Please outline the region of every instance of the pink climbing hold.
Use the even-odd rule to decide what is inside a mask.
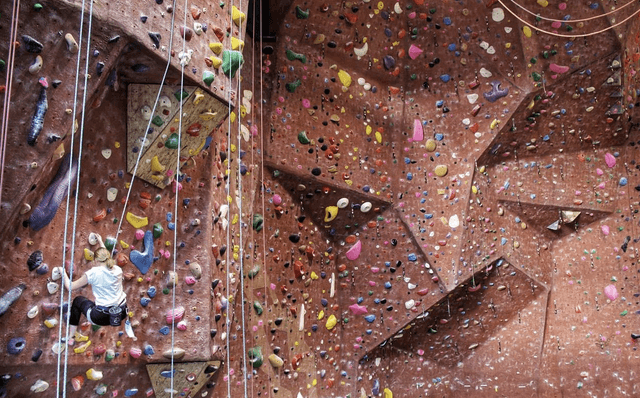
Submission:
[[[617,299],[618,297],[618,293],[616,287],[613,285],[609,285],[605,287],[604,292],[605,296],[610,300],[613,301]]]
[[[182,184],[174,180],[173,183],[173,193],[176,193],[176,184],[177,186],[178,191],[182,191]]]
[[[602,169],[598,168],[596,169],[596,173],[598,176],[602,176],[604,173]]]
[[[350,260],[356,260],[360,255],[362,247],[362,245],[361,241],[357,241],[346,253],[346,257]]]
[[[167,323],[170,324],[174,321],[177,322],[181,321],[183,316],[185,312],[185,308],[181,306],[179,306],[172,310],[167,311],[166,318]]]
[[[358,304],[353,304],[349,306],[349,308],[355,316],[356,315],[360,315],[367,314],[368,312],[367,308]]]
[[[143,230],[139,229],[135,231],[135,239],[138,240],[142,240],[144,238],[145,232]]]
[[[272,198],[273,202],[273,204],[278,205],[280,205],[282,203],[282,199],[280,195],[276,194],[274,194]]]
[[[616,160],[614,156],[610,153],[606,153],[605,156],[605,162],[609,168],[613,168],[616,164]]]
[[[570,69],[568,66],[564,66],[558,65],[554,63],[549,64],[549,68],[552,72],[562,74],[562,73],[566,73]]]
[[[420,120],[415,118],[414,123],[413,135],[412,139],[414,142],[418,141],[422,141],[424,138],[424,134],[422,124]]]
[[[409,52],[409,57],[413,60],[417,58],[419,55],[423,53],[423,50],[416,46],[412,44],[409,49],[408,54]]]
[[[558,7],[559,9],[564,11],[567,8],[567,4],[564,2],[563,2],[558,5]]]
[[[606,236],[608,236],[610,232],[610,227],[606,225],[602,225],[601,228],[602,233]]]

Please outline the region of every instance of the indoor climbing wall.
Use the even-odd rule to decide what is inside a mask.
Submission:
[[[640,388],[635,368],[640,327],[638,302],[638,146],[638,5],[614,0],[571,2],[557,0],[333,1],[275,1],[179,5],[160,1],[127,8],[117,2],[94,5],[94,25],[88,72],[86,116],[73,104],[75,55],[79,46],[79,1],[22,5],[17,40],[7,156],[1,210],[7,221],[2,233],[3,265],[9,276],[1,285],[4,320],[0,394],[23,397],[30,389],[54,396],[57,386],[58,327],[61,323],[59,281],[52,280],[51,267],[73,260],[75,273],[89,268],[95,233],[115,249],[125,272],[125,286],[137,340],[128,339],[121,329],[81,327],[90,339],[68,350],[66,388],[83,395],[182,396],[348,397],[507,396],[637,396]],[[67,185],[79,208],[64,216]],[[76,221],[73,240],[63,241],[66,221]],[[1,26],[10,26],[11,8],[3,3]],[[66,172],[81,170],[78,187]],[[136,164],[141,167],[140,179],[131,180]],[[186,134],[185,142],[174,139],[177,130]]]
[[[218,264],[240,267],[232,260],[224,260],[223,233],[238,233],[236,194],[230,194],[228,165],[239,163],[240,154],[230,146],[224,121],[237,118],[231,108],[239,108],[237,75],[243,62],[242,55],[247,3],[209,5],[197,2],[179,10],[161,2],[131,7],[109,4],[93,8],[91,32],[86,12],[82,39],[79,34],[80,3],[58,2],[22,5],[15,44],[9,125],[2,191],[2,213],[6,224],[2,227],[3,279],[0,302],[3,321],[0,396],[24,396],[36,392],[48,397],[60,394],[130,396],[169,396],[173,394],[210,394],[218,382],[228,339],[215,328],[221,315],[234,317],[211,298],[232,296],[236,286],[218,282],[239,272],[219,271]],[[124,272],[124,286],[135,339],[127,337],[123,327],[93,327],[82,317],[80,331],[89,338],[68,348],[59,336],[68,312],[67,293],[51,270],[64,264],[76,279],[91,267],[96,246],[96,235],[100,235]],[[12,11],[10,3],[2,4],[2,78],[10,72],[7,60]],[[140,161],[142,172],[133,178],[129,153],[141,153],[136,141],[153,143]],[[78,103],[74,103],[76,61],[79,67]],[[128,130],[136,126],[138,136],[129,141]],[[90,287],[72,293],[92,297]],[[91,43],[88,55],[86,46],[88,31]],[[220,214],[222,205],[228,205],[225,215]],[[223,229],[219,218],[229,219]],[[153,169],[157,160],[163,171]],[[163,178],[152,179],[153,171]]]

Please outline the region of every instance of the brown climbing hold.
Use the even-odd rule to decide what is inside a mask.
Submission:
[[[116,257],[116,261],[117,265],[121,267],[125,266],[128,262],[128,259],[125,253],[121,252],[119,252]]]
[[[299,260],[296,260],[294,263],[294,274],[296,278],[301,278],[304,273],[304,267],[303,263]]]
[[[355,24],[356,23],[358,18],[357,14],[353,13],[345,13],[344,16],[347,21],[351,24]]]
[[[198,20],[200,17],[202,12],[200,8],[194,5],[191,5],[190,10],[192,16],[194,20]]]

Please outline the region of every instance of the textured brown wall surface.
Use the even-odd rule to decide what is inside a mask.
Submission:
[[[92,368],[105,372],[101,381],[86,380],[78,394],[91,397],[102,382],[110,394],[169,395],[153,389],[144,365],[168,362],[161,354],[172,346],[171,336],[159,333],[173,304],[172,291],[162,292],[175,256],[178,275],[175,304],[185,307],[186,331],[176,330],[174,346],[187,350],[180,362],[221,360],[223,365],[200,392],[194,384],[183,396],[353,397],[502,396],[638,396],[637,342],[631,335],[640,334],[638,268],[638,122],[639,23],[636,4],[616,1],[374,1],[262,1],[271,13],[268,30],[233,23],[228,13],[233,5],[252,15],[260,2],[192,3],[183,22],[184,5],[175,4],[174,48],[166,85],[180,86],[181,26],[208,23],[208,31],[183,43],[194,52],[184,72],[185,84],[197,85],[233,107],[224,124],[212,133],[210,147],[186,162],[176,213],[176,193],[135,180],[127,210],[165,228],[154,249],[171,250],[170,259],[159,258],[145,276],[128,262],[126,287],[138,341],[132,341],[109,327],[87,332],[93,342],[85,354],[69,354],[69,379]],[[69,31],[78,39],[79,2],[44,2],[41,11],[22,3],[2,192],[2,293],[23,282],[28,288],[2,317],[0,354],[5,396],[25,396],[38,378],[52,384],[42,396],[56,395],[57,356],[50,350],[58,340],[57,328],[47,329],[46,303],[60,303],[60,295],[46,292],[47,276],[28,271],[27,258],[38,249],[52,268],[73,252],[77,271],[91,266],[82,256],[90,232],[114,237],[131,175],[119,172],[126,169],[126,135],[127,83],[160,83],[168,54],[171,15],[167,1],[139,3],[95,2],[80,184],[76,239],[63,256],[65,220],[63,204],[51,224],[36,233],[24,222],[41,199],[60,164],[55,148],[71,149],[73,90],[76,57],[68,51],[63,36]],[[209,63],[217,26],[226,51],[239,36],[245,40],[244,66],[232,80]],[[63,81],[57,88],[50,87],[45,126],[34,148],[25,139],[39,91],[39,76]],[[27,52],[19,38],[25,33],[44,43],[42,70],[33,75],[27,70],[37,55]],[[117,248],[125,254],[142,247],[133,227],[124,221]],[[0,58],[7,59],[11,4],[2,3]],[[25,337],[27,346],[19,355],[8,354],[6,345],[13,337]],[[193,286],[185,283],[193,261],[203,266],[203,275]],[[150,345],[156,353],[132,359],[129,350]],[[111,361],[92,350],[101,344],[119,354]],[[161,49],[154,48],[147,32],[161,33]],[[211,88],[202,83],[204,70],[216,74]],[[105,201],[110,187],[119,190],[116,202]],[[110,210],[104,221],[92,221],[102,208]],[[177,237],[168,228],[167,212],[176,223]],[[44,351],[37,364],[29,359],[37,348]],[[150,285],[159,290],[144,308]],[[268,37],[245,38],[245,28]],[[41,311],[35,319],[25,317],[34,305]],[[118,84],[104,85],[113,70]],[[153,199],[147,208],[139,200],[148,194]],[[95,72],[98,61],[105,63],[101,77]],[[525,26],[510,11],[540,30]]]

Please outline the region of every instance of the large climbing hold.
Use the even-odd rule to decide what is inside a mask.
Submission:
[[[222,69],[224,74],[229,77],[233,78],[244,62],[243,56],[241,52],[235,51],[226,50],[223,52]]]
[[[140,271],[143,275],[147,273],[153,261],[154,246],[153,239],[153,233],[149,230],[145,232],[143,241],[144,245],[144,251],[142,252],[134,250],[130,253],[130,260]]]
[[[48,225],[54,217],[62,201],[66,196],[69,186],[75,181],[77,173],[77,161],[72,162],[70,154],[65,156],[56,175],[44,195],[41,202],[33,211],[29,219],[29,225],[34,231],[38,231]]]
[[[26,284],[21,284],[6,292],[0,299],[0,316],[6,313],[11,305],[16,302],[26,288]]]
[[[258,368],[262,365],[264,360],[260,345],[250,349],[247,354],[252,364],[253,368]]]
[[[35,146],[38,137],[43,129],[45,116],[48,109],[47,91],[48,85],[47,79],[43,77],[38,80],[42,87],[40,91],[39,97],[36,103],[36,108],[32,120],[30,128],[27,139],[27,143],[31,146]]]

